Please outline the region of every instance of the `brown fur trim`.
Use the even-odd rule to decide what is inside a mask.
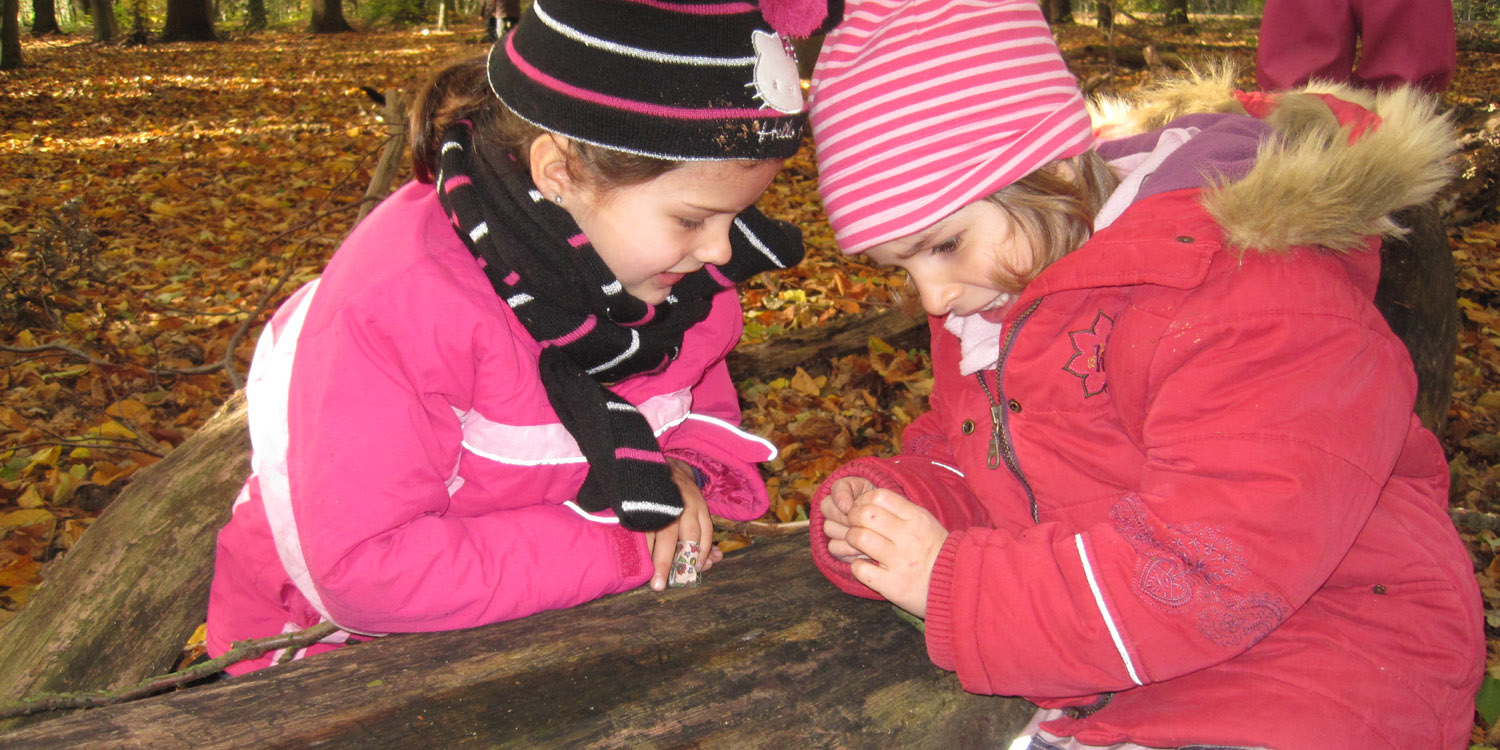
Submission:
[[[1238,69],[1231,63],[1226,61],[1204,68],[1190,68],[1180,77],[1169,78],[1143,89],[1130,98],[1100,97],[1089,102],[1095,130],[1105,131],[1111,137],[1140,134],[1164,126],[1173,120],[1189,114],[1212,113],[1246,114],[1244,108],[1231,94]]]
[[[1453,177],[1456,142],[1451,124],[1435,112],[1436,100],[1409,87],[1375,94],[1335,84],[1314,82],[1300,91],[1284,93],[1266,122],[1281,135],[1262,144],[1256,164],[1245,177],[1235,182],[1214,184],[1204,191],[1202,203],[1225,229],[1229,243],[1243,250],[1280,253],[1298,246],[1318,245],[1341,252],[1364,247],[1370,235],[1400,235],[1406,231],[1390,218],[1399,209],[1430,202]],[[1149,130],[1188,113],[1243,111],[1230,92],[1237,73],[1231,65],[1223,64],[1144,91],[1136,103],[1104,99],[1095,102],[1096,128],[1111,137]],[[1380,115],[1381,124],[1351,144],[1327,104],[1311,93],[1325,93],[1358,104]]]

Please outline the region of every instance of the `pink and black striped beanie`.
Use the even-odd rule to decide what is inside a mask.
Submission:
[[[872,246],[918,232],[1056,159],[1080,154],[1093,146],[1089,116],[1075,77],[1068,71],[1036,0],[848,0],[843,23],[826,37],[814,72],[811,99],[811,122],[817,147],[820,192],[839,245],[845,254],[857,254]]]
[[[548,131],[607,148],[675,161],[786,158],[797,152],[806,115],[796,62],[789,43],[768,25],[756,3],[743,0],[534,0],[515,30],[498,41],[488,57],[490,84],[499,99],[519,116]]]

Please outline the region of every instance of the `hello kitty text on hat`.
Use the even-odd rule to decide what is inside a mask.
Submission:
[[[820,194],[840,247],[848,254],[919,232],[961,208],[992,193],[1056,159],[1080,154],[1093,146],[1089,116],[1075,77],[1068,71],[1036,0],[847,0],[843,23],[825,38],[812,80],[811,119],[817,148]]]
[[[609,148],[673,161],[785,158],[797,152],[806,115],[796,63],[788,42],[768,25],[755,2],[715,0],[534,0],[515,30],[496,43],[489,56],[490,85],[498,97],[519,116],[548,131]]]

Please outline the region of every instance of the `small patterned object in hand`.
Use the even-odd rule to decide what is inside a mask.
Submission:
[[[668,584],[672,587],[689,587],[696,586],[699,581],[700,544],[693,540],[678,540],[676,548],[676,552],[669,575]]]

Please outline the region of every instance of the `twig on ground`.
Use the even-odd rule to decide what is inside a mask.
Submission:
[[[788,535],[806,532],[809,527],[809,521],[805,520],[781,523],[762,521],[735,521],[715,516],[711,518],[717,530],[726,531],[753,536],[766,536],[771,537]]]
[[[38,441],[11,446],[0,449],[0,455],[36,448],[44,448],[56,446],[67,448],[82,448],[92,450],[130,451],[144,453],[162,458],[167,454],[161,447],[142,443],[138,440],[103,436],[96,436],[88,439],[115,441],[111,443],[78,442],[62,438],[51,441]]]
[[[1478,511],[1459,508],[1449,508],[1450,519],[1460,530],[1471,531],[1487,530],[1492,531],[1500,531],[1500,515]]]
[[[110,362],[98,359],[80,350],[70,346],[61,344],[44,344],[40,345],[24,347],[0,345],[0,351],[22,354],[56,352],[92,364],[102,366],[114,366]]]
[[[239,661],[260,656],[267,652],[279,649],[298,649],[311,645],[337,631],[337,627],[330,623],[323,623],[300,631],[261,639],[236,642],[229,651],[221,656],[173,673],[149,678],[119,691],[99,691],[84,693],[67,693],[45,694],[0,706],[0,720],[49,711],[99,707],[131,701],[211,676]]]

